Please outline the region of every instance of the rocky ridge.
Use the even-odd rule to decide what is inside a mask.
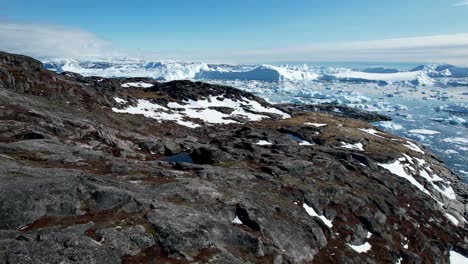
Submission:
[[[158,82],[147,78],[115,78],[85,77],[69,72],[58,74],[47,70],[33,58],[1,52],[0,61],[0,263],[330,263],[448,263],[453,253],[468,256],[467,205],[468,187],[434,155],[416,143],[378,130],[367,122],[388,118],[348,108],[331,106],[271,105],[254,95],[229,87],[189,81]]]

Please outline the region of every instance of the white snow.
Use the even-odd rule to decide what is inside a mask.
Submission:
[[[464,264],[468,263],[468,257],[465,256],[458,253],[454,251],[450,251],[449,254],[450,264]]]
[[[313,146],[314,144],[308,141],[304,140],[303,141],[299,143],[299,145],[306,146]]]
[[[342,146],[341,147],[348,149],[363,151],[364,151],[363,146],[363,144],[359,142],[357,143],[352,144],[344,142],[341,142]]]
[[[424,129],[412,129],[414,130],[409,130],[410,134],[411,133],[426,135],[432,135],[439,134],[440,132],[432,130]]]
[[[305,122],[304,125],[312,126],[317,127],[322,127],[327,126],[327,124],[319,123]]]
[[[447,218],[453,225],[458,226],[459,224],[459,222],[456,217],[455,218],[452,214],[446,213],[445,214],[445,215]]]
[[[383,136],[378,135],[378,133],[382,133],[376,130],[371,128],[371,129],[360,128],[359,130],[360,130],[369,134],[373,135],[377,137],[384,138]]]
[[[238,217],[236,214],[234,221],[233,219],[232,223],[235,224],[237,224],[242,225],[243,223]]]
[[[236,101],[218,96],[211,96],[209,98],[197,101],[193,100],[188,100],[182,104],[174,102],[168,103],[168,108],[147,100],[139,99],[136,106],[128,106],[126,109],[112,108],[114,112],[120,113],[139,114],[162,121],[164,120],[177,122],[178,124],[194,128],[201,126],[192,122],[183,120],[187,117],[200,119],[209,124],[223,124],[236,123],[238,122],[227,118],[236,116],[241,117],[249,121],[256,121],[270,118],[262,113],[270,113],[279,115],[283,118],[288,118],[290,115],[272,107],[264,107],[257,102],[246,98]],[[225,114],[209,107],[228,107],[234,110],[231,114]],[[114,98],[114,100],[119,101],[119,98]]]
[[[313,217],[318,217],[324,224],[330,228],[334,227],[333,226],[332,222],[323,215],[318,215],[316,211],[311,207],[305,203],[303,203],[303,207],[307,213],[308,214]]]
[[[420,176],[426,179],[437,191],[441,193],[448,198],[452,200],[456,199],[456,195],[453,189],[450,185],[450,182],[446,181],[445,181],[436,174],[435,174],[431,177],[427,171],[426,172],[427,168],[425,169],[420,170]],[[448,185],[448,187],[440,187],[434,182],[442,182],[445,184],[443,185]]]
[[[371,232],[367,232],[366,238],[368,239],[371,238],[372,234]]]
[[[176,112],[174,112],[167,108],[143,99],[138,99],[136,106],[129,106],[125,109],[113,108],[111,109],[115,112],[120,113],[137,114],[141,114],[147,117],[155,119],[159,121],[174,121],[179,124],[182,125],[194,128],[199,127],[199,125],[192,122],[186,121],[183,120],[183,116]]]
[[[145,88],[149,88],[154,86],[153,84],[142,82],[128,82],[130,83],[125,83],[120,86],[126,88],[132,87]]]
[[[406,141],[408,142],[404,143],[404,146],[414,151],[424,154],[424,150],[423,152],[422,149],[417,146],[417,145],[410,141]]]
[[[123,104],[127,103],[127,101],[123,99],[118,97],[114,97],[114,101],[118,103],[119,104]]]
[[[221,96],[210,96],[209,98],[197,101],[191,100],[184,101],[184,104],[172,102],[167,105],[170,108],[184,109],[185,114],[193,118],[198,118],[203,120],[206,122],[215,124],[224,123],[224,124],[231,123],[236,123],[236,121],[225,118],[232,116],[241,116],[251,121],[257,121],[270,118],[260,113],[270,113],[279,115],[283,118],[289,118],[290,115],[278,109],[271,107],[265,107],[256,101],[244,98],[235,102],[233,99],[225,98]],[[207,109],[210,107],[228,107],[235,110],[230,115],[222,113],[213,109]]]
[[[456,199],[456,195],[453,189],[450,185],[450,182],[443,179],[436,174],[432,172],[430,165],[425,160],[417,158],[413,158],[405,154],[402,155],[405,157],[400,158],[396,161],[392,163],[388,164],[377,164],[380,166],[388,170],[393,174],[406,179],[421,191],[429,195],[440,204],[443,204],[433,196],[431,194],[422,184],[417,181],[411,173],[406,170],[410,170],[414,175],[418,175],[425,179],[435,190],[439,192],[443,195],[452,200]]]
[[[364,253],[368,252],[371,248],[371,244],[368,242],[365,243],[357,246],[349,244],[348,242],[348,244],[353,250],[359,253]]]
[[[437,185],[434,185],[437,190],[447,197],[452,200],[454,200],[456,199],[456,195],[455,192],[451,186],[449,186],[444,189],[443,190],[437,187]]]
[[[405,167],[408,167],[400,160],[396,160],[395,162],[387,164],[376,164],[381,167],[385,168],[393,174],[406,179],[407,180],[413,185],[421,191],[429,195],[430,195],[429,191],[421,184],[410,174],[406,172]]]
[[[264,145],[262,146],[267,145],[271,145],[273,144],[265,140],[260,140],[256,143],[254,144],[259,145]]]

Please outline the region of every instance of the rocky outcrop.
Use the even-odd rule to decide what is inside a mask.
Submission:
[[[468,189],[436,156],[416,143],[378,130],[366,122],[387,119],[382,116],[329,105],[308,107],[296,105],[273,106],[255,96],[229,87],[183,81],[161,83],[148,79],[134,79],[86,77],[68,73],[58,74],[44,70],[39,62],[24,56],[0,53],[0,263],[405,263],[448,263],[451,251],[468,257],[467,203]],[[178,111],[173,105],[184,106],[189,102],[204,102],[208,98],[231,105],[206,109],[201,106]],[[222,116],[217,124],[203,121],[199,111]],[[143,82],[153,85],[149,88],[121,86],[133,82]],[[131,112],[140,101],[146,100],[141,113]],[[197,127],[186,126],[188,121]],[[128,109],[124,114],[117,109]]]

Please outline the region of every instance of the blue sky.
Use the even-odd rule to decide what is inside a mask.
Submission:
[[[59,30],[70,39],[83,45],[96,50],[92,55],[99,55],[98,49],[113,50],[113,54],[146,54],[158,57],[194,60],[250,60],[268,61],[277,60],[314,60],[313,52],[320,53],[327,45],[346,51],[346,43],[352,44],[395,39],[420,38],[423,43],[431,36],[453,36],[433,44],[439,46],[441,41],[453,42],[460,47],[468,32],[468,1],[458,0],[373,0],[331,0],[327,1],[307,0],[251,0],[223,1],[219,0],[119,1],[0,0],[0,30],[3,22],[5,33],[0,35],[0,40],[20,42],[17,49],[27,51],[27,44],[35,41],[27,36],[21,37],[19,32],[42,39],[39,44],[58,45],[67,46],[66,40],[61,40]],[[362,57],[371,60],[385,60],[392,57],[374,54],[372,58]],[[343,56],[342,60],[358,60],[360,52],[353,57]],[[440,58],[428,56],[427,60],[444,60],[442,53]],[[15,26],[15,36],[9,37],[9,33],[13,32],[11,24]],[[59,47],[64,53],[55,56],[66,56],[65,47]],[[418,61],[425,58],[420,54],[413,59]],[[71,50],[70,56],[82,53]],[[329,60],[341,60],[338,55]],[[72,50],[76,43],[68,43]],[[14,49],[13,43],[5,47]],[[452,54],[448,61],[457,57]],[[44,56],[51,53],[45,49]],[[36,54],[41,52],[34,47]],[[292,55],[288,57],[288,49]],[[80,37],[74,38],[73,33]],[[460,50],[466,50],[464,45]],[[298,54],[299,49],[303,54]]]

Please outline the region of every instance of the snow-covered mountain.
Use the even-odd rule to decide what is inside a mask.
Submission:
[[[209,64],[198,62],[158,61],[121,60],[115,61],[81,61],[69,60],[54,60],[45,62],[46,68],[59,72],[69,71],[78,73],[87,76],[118,77],[148,77],[161,80],[189,79],[194,80],[251,80],[271,82],[286,81],[290,82],[331,81],[359,83],[368,82],[374,82],[381,85],[394,84],[400,84],[414,86],[432,86],[438,79],[446,77],[455,78],[463,78],[468,77],[468,68],[461,68],[450,65],[422,65],[408,71],[403,71],[396,69],[375,68],[359,70],[355,69],[324,67],[313,67],[306,65],[298,66],[284,65],[280,66],[268,65],[243,65]],[[444,82],[445,85],[460,82]]]

